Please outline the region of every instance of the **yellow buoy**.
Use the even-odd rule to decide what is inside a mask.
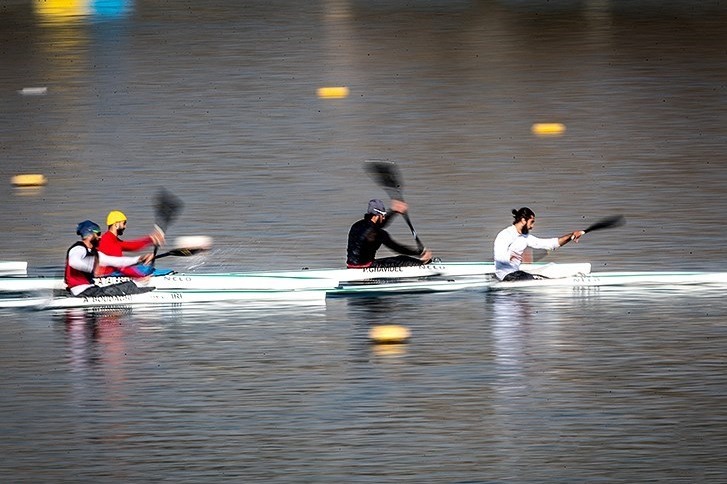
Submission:
[[[34,3],[35,10],[38,15],[49,20],[59,21],[63,20],[67,21],[71,21],[80,16],[86,16],[90,14],[90,2],[86,0],[35,0]]]
[[[532,125],[531,130],[532,133],[538,136],[558,136],[563,134],[566,130],[565,124],[559,123],[536,123]]]
[[[411,334],[409,329],[400,325],[376,325],[369,332],[369,337],[373,342],[381,344],[393,344],[404,343],[410,338]]]
[[[41,174],[22,174],[11,177],[11,181],[12,185],[19,187],[24,187],[41,186],[46,184],[47,180],[45,176]]]
[[[349,91],[348,87],[342,86],[337,87],[322,87],[317,89],[317,96],[322,99],[340,99],[345,98],[349,95]]]

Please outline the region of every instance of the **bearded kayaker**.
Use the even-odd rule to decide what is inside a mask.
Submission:
[[[107,216],[107,224],[108,230],[102,236],[98,246],[98,250],[103,253],[110,256],[121,257],[125,251],[139,251],[147,247],[161,245],[165,239],[165,235],[158,226],[154,231],[145,237],[128,241],[121,240],[120,237],[124,232],[127,227],[127,217],[122,211],[111,211]],[[96,276],[118,275],[138,278],[146,276],[152,273],[155,268],[151,265],[139,265],[117,269],[104,265],[100,265],[96,270]]]
[[[101,287],[94,284],[94,271],[99,264],[116,268],[122,268],[135,265],[139,263],[148,264],[152,261],[153,257],[151,253],[137,257],[118,257],[106,255],[98,250],[101,232],[100,227],[89,219],[78,224],[76,233],[80,236],[81,240],[72,245],[68,250],[66,258],[65,281],[68,289],[72,295],[85,297],[108,296],[117,296],[144,293],[154,289],[153,287],[139,287],[132,281]]]
[[[347,268],[406,266],[428,264],[432,258],[432,252],[425,248],[421,251],[400,244],[394,241],[384,227],[388,225],[396,213],[404,213],[408,210],[408,206],[405,202],[397,200],[391,200],[391,216],[387,210],[382,200],[372,198],[369,202],[367,211],[363,218],[351,226],[348,236],[347,257]],[[398,256],[376,259],[376,253],[382,245],[402,255]]]
[[[523,259],[523,253],[527,247],[537,249],[554,250],[573,240],[577,242],[586,231],[581,230],[573,231],[556,238],[540,239],[529,233],[535,225],[535,214],[529,207],[511,210],[514,218],[513,224],[501,231],[494,240],[494,253],[495,273],[498,279],[505,281],[530,280],[535,279],[535,276],[519,269]]]

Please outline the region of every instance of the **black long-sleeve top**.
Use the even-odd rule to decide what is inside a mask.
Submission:
[[[370,265],[374,260],[378,249],[383,245],[395,252],[409,256],[417,257],[421,254],[418,250],[402,245],[394,241],[389,234],[384,228],[392,218],[388,218],[383,225],[377,225],[372,222],[369,216],[353,224],[350,229],[348,237],[347,256],[347,265],[350,267],[364,267]]]

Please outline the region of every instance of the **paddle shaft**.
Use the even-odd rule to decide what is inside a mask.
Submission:
[[[626,224],[626,218],[622,215],[617,215],[602,219],[590,225],[590,226],[583,230],[584,234],[600,230],[619,227]],[[534,262],[541,260],[551,252],[543,249],[531,249],[533,263]],[[573,240],[574,236],[571,236],[571,240]]]
[[[424,248],[423,244],[419,238],[415,230],[408,214],[406,212],[402,214],[402,215],[410,230],[414,238],[417,245],[418,250],[423,253]]]
[[[372,160],[365,163],[366,170],[376,183],[383,187],[391,199],[404,201],[402,190],[402,178],[397,167],[392,161]],[[424,247],[415,230],[407,211],[402,215],[410,230],[420,252],[423,252]]]
[[[156,226],[161,232],[165,232],[168,227],[177,217],[183,206],[183,201],[162,187],[157,193],[155,197],[155,210]],[[155,244],[153,255],[153,260],[158,258],[157,253],[159,249],[159,245]]]
[[[161,254],[155,256],[155,259],[164,258],[164,257],[173,256],[186,257],[194,255],[207,250],[206,248],[177,248],[179,249],[174,249]]]

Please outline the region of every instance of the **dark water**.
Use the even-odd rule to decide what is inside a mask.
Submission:
[[[167,235],[207,234],[215,238],[215,249],[205,257],[166,261],[176,270],[282,269],[341,266],[347,228],[360,216],[369,198],[385,196],[360,168],[366,158],[386,158],[400,162],[413,221],[423,241],[445,260],[488,260],[494,235],[510,221],[509,210],[527,204],[538,214],[537,234],[558,235],[617,212],[627,215],[627,227],[588,235],[550,260],[592,262],[595,270],[727,270],[723,257],[727,130],[727,10],[718,2],[466,2],[125,2],[0,2],[0,194],[1,260],[29,260],[32,270],[51,272],[60,267],[78,221],[89,218],[101,223],[109,209],[123,210],[130,218],[128,236],[142,235],[154,224],[152,196],[161,185],[183,198],[186,207]],[[177,310],[35,313],[3,311],[0,317],[0,477],[9,482],[174,481],[379,482],[724,482],[727,307],[720,289],[688,291],[599,291],[552,294],[477,293],[332,300],[318,308],[262,309],[193,307]],[[366,340],[370,326],[381,323],[405,324],[414,334],[406,346],[376,348]],[[45,173],[49,185],[38,189],[13,189],[9,177],[21,173]],[[561,122],[568,128],[561,137],[538,138],[529,129],[536,122]],[[317,99],[317,87],[346,85],[351,91],[346,99]],[[396,239],[411,240],[401,220],[391,228]],[[26,87],[47,87],[45,96],[22,95]]]

